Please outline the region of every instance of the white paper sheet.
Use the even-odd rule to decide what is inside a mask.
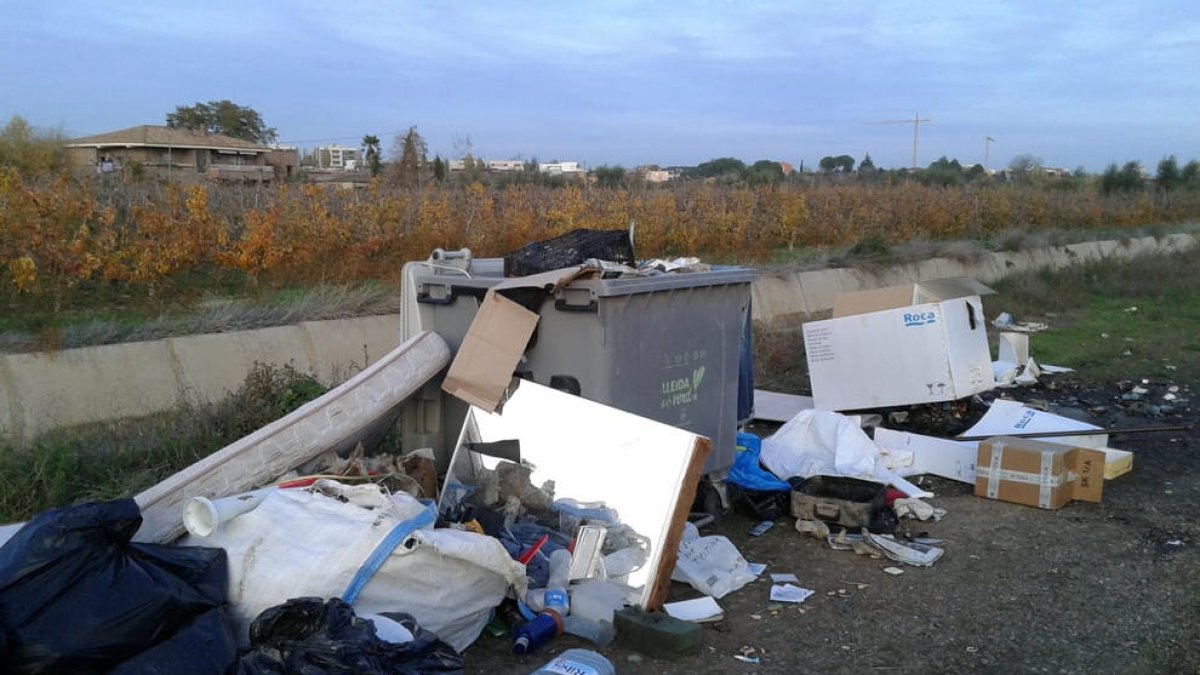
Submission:
[[[772,585],[770,596],[770,600],[777,602],[782,602],[801,603],[816,592],[814,590],[802,588],[789,583]]]
[[[671,617],[682,620],[696,622],[706,622],[720,620],[723,616],[723,610],[711,596],[703,596],[691,600],[672,602],[663,604],[664,611]]]

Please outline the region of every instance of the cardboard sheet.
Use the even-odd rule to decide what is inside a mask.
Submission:
[[[876,428],[874,438],[875,443],[899,457],[911,452],[911,464],[898,470],[902,475],[912,475],[931,474],[957,481],[974,484],[976,479],[976,459],[978,443],[949,440],[883,428]]]
[[[537,324],[539,316],[493,291],[488,292],[442,384],[443,391],[489,412],[496,410],[511,379],[514,371]]]
[[[509,279],[499,283],[487,292],[443,382],[442,389],[448,394],[493,413],[500,404],[506,389],[538,323],[539,315],[507,297],[505,293],[518,294],[522,291],[550,294],[590,271],[588,267],[576,266],[535,275]]]
[[[1026,407],[1020,402],[1003,399],[996,399],[985,415],[961,436],[1000,436],[1008,434],[1089,430],[1097,430],[1101,427],[1050,413]],[[1096,448],[1107,447],[1108,437],[1105,433],[1100,435],[1057,437],[1046,439],[1060,444]]]
[[[781,423],[789,421],[801,411],[813,408],[813,397],[788,394],[754,389],[754,419]]]

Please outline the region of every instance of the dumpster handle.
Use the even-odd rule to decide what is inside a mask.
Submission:
[[[567,302],[565,299],[560,298],[555,300],[555,309],[560,311],[575,312],[598,312],[598,301],[592,300],[586,304],[576,304]]]

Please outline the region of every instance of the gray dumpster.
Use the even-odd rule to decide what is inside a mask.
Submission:
[[[758,276],[754,269],[724,266],[707,272],[677,273],[644,277],[575,280],[541,303],[538,327],[517,375],[709,437],[714,444],[705,473],[722,473],[732,465],[735,448],[740,348],[750,301],[750,285]],[[487,290],[502,280],[502,259],[480,259],[454,266],[409,262],[403,274],[403,320],[405,336],[423,330],[437,331],[456,353]],[[429,387],[406,406],[402,420],[404,448],[434,447],[442,467],[465,418],[466,404]]]

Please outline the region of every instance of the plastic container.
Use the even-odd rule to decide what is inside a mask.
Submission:
[[[615,675],[615,668],[608,659],[594,651],[583,649],[573,648],[565,651],[530,675],[546,674],[561,675]]]
[[[710,271],[615,279],[582,279],[571,282],[543,301],[538,325],[520,373],[542,385],[569,383],[585,398],[707,436],[713,444],[704,472],[722,472],[732,466],[738,417],[739,385],[749,386],[740,363],[745,348],[751,284],[759,274],[750,268],[720,267]],[[402,275],[403,339],[427,329],[439,333],[454,352],[459,348],[488,289],[504,279],[501,259],[476,259],[463,270],[449,270],[422,262],[406,264]],[[405,447],[435,447],[440,470],[445,470],[468,406],[432,387],[406,402],[402,422]]]
[[[608,621],[599,621],[577,616],[568,616],[563,619],[563,632],[591,641],[598,646],[604,647],[612,643],[615,637],[615,630],[612,623]]]
[[[572,616],[592,621],[612,623],[614,613],[624,607],[627,589],[619,585],[605,581],[597,580],[590,580],[571,586],[571,600]]]

